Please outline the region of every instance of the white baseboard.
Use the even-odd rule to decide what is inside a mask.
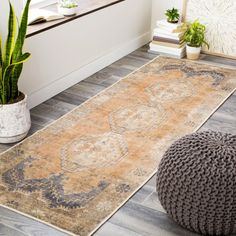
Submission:
[[[148,32],[130,41],[125,43],[118,48],[92,62],[73,72],[64,77],[60,78],[52,83],[49,84],[45,87],[33,93],[28,95],[28,105],[30,109],[49,99],[54,96],[68,88],[81,81],[92,75],[100,70],[104,68],[135,50],[144,45],[150,41],[151,32]]]

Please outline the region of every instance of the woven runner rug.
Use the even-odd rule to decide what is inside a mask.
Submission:
[[[182,60],[160,57],[136,71],[75,109],[63,117],[4,153],[0,157],[0,204],[4,206],[63,230],[72,234],[84,236],[92,233],[103,223],[143,185],[155,172],[158,164],[164,152],[172,142],[184,135],[196,131],[236,88],[236,71]]]

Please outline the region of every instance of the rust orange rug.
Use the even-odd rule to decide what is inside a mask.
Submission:
[[[230,94],[236,89],[236,71],[182,60],[161,57],[156,59],[80,106],[54,123],[30,137],[1,155],[0,160],[0,204],[77,235],[88,235],[98,227],[153,175],[164,151],[176,139],[188,133],[195,131]]]

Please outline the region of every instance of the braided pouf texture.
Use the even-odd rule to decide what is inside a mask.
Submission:
[[[205,131],[207,132],[200,132],[185,136],[177,141],[167,150],[162,159],[157,172],[157,191],[159,199],[163,207],[171,218],[182,226],[190,230],[205,235],[228,235],[232,233],[236,233],[236,135],[219,133],[221,132]]]

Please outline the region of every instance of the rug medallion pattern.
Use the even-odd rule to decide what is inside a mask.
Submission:
[[[0,203],[78,235],[87,235],[91,232],[105,219],[136,191],[151,175],[155,170],[164,152],[173,141],[180,137],[193,131],[206,120],[213,111],[217,107],[233,92],[236,86],[236,72],[232,70],[205,65],[182,60],[160,57],[153,61],[77,108],[46,128],[20,143],[0,156]]]

